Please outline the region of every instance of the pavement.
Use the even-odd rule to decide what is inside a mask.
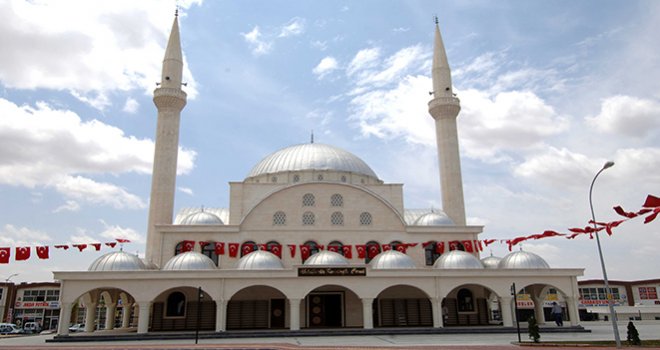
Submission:
[[[316,350],[335,349],[417,349],[421,350],[430,349],[493,349],[520,349],[521,345],[516,345],[517,334],[457,334],[381,335],[336,336],[257,338],[201,339],[196,346],[193,339],[161,340],[88,342],[80,343],[46,343],[46,339],[52,339],[53,335],[35,335],[0,338],[0,349],[49,349],[214,349],[260,349],[291,350],[312,349]],[[541,333],[541,343],[557,341],[614,340],[611,323],[602,322],[587,322],[580,324],[591,332],[585,333]],[[641,339],[660,339],[660,321],[637,321],[635,325],[639,332]],[[622,340],[626,339],[626,322],[621,322],[618,327]],[[569,346],[544,346],[543,349],[576,349]],[[529,341],[526,332],[520,335],[523,342]],[[590,349],[609,349],[606,347],[590,347]],[[528,344],[524,344],[525,349],[529,349]]]

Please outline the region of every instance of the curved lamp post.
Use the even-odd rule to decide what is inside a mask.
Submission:
[[[617,348],[621,348],[621,342],[617,325],[616,315],[614,309],[614,303],[611,290],[609,286],[607,274],[602,251],[600,242],[598,232],[595,232],[598,250],[604,281],[610,314],[616,345]],[[590,187],[589,196],[589,201],[594,229],[597,228],[592,199],[593,186],[598,176],[605,170],[613,166],[615,162],[609,161],[604,164],[604,165],[596,174],[593,179]]]

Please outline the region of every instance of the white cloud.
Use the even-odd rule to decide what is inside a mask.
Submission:
[[[79,203],[73,200],[67,200],[66,203],[60,206],[54,210],[52,211],[55,213],[66,211],[75,212],[79,211],[81,207]]]
[[[104,226],[104,231],[99,234],[100,236],[114,241],[117,238],[130,240],[133,243],[144,243],[145,241],[144,237],[139,233],[135,230],[131,228],[124,228],[117,225],[110,225],[102,221],[102,223]]]
[[[171,6],[163,6],[162,1],[149,1],[131,2],[129,7],[116,2],[94,4],[84,1],[46,2],[5,1],[0,3],[0,11],[6,15],[7,20],[0,23],[0,40],[3,44],[4,55],[0,55],[0,80],[7,88],[30,89],[41,88],[70,91],[74,96],[96,108],[103,109],[110,104],[106,93],[115,90],[127,91],[133,89],[152,90],[154,81],[159,79],[162,57],[171,25],[174,0],[170,2]],[[189,82],[187,91],[190,98],[196,97],[195,80],[185,64],[184,78]],[[184,9],[198,2],[188,1],[180,4]]]
[[[10,224],[5,224],[0,231],[0,243],[7,246],[20,246],[40,244],[47,241],[51,241],[52,239],[49,235],[43,232],[34,230],[24,227],[16,227]]]
[[[522,163],[515,167],[514,174],[520,177],[547,183],[554,187],[561,188],[572,187],[576,188],[583,187],[593,175],[594,169],[598,169],[607,160],[599,159],[595,160],[589,158],[583,154],[573,152],[565,148],[559,149],[549,146],[545,152],[532,155]]]
[[[294,17],[287,23],[282,27],[280,32],[279,37],[284,37],[295,36],[299,35],[303,33],[305,29],[305,19],[297,17]]]
[[[327,42],[325,41],[316,40],[311,42],[311,46],[314,48],[318,49],[321,51],[325,51],[328,47]]]
[[[178,188],[177,186],[178,191],[179,191],[186,194],[191,195],[191,196],[195,194],[194,193],[192,189],[187,187],[183,187],[179,186]]]
[[[241,33],[246,42],[252,47],[252,53],[255,55],[261,55],[266,54],[270,52],[272,47],[272,42],[269,42],[262,39],[262,35],[260,31],[259,26],[255,26],[250,32],[246,33]]]
[[[367,48],[359,51],[354,57],[350,63],[346,70],[346,75],[350,76],[357,72],[357,71],[369,68],[373,68],[378,62],[380,55],[380,48]]]
[[[408,27],[398,27],[393,29],[393,31],[396,33],[404,33],[410,31],[410,28]]]
[[[426,62],[430,56],[430,52],[422,49],[421,45],[415,45],[400,50],[385,60],[382,69],[365,74],[361,74],[358,78],[357,85],[368,85],[378,87],[399,81],[409,74],[421,71],[429,64]]]
[[[333,57],[329,56],[322,59],[317,66],[313,69],[313,73],[316,75],[318,79],[323,79],[327,75],[331,73],[338,68],[338,61]]]
[[[134,99],[129,97],[126,101],[122,110],[127,113],[134,114],[136,113],[139,107],[139,103]]]
[[[108,183],[100,183],[82,175],[131,173],[149,174],[152,168],[154,144],[151,140],[124,135],[123,131],[113,126],[105,124],[97,120],[83,121],[72,111],[54,109],[44,103],[37,103],[36,107],[26,106],[18,106],[7,100],[0,99],[0,184],[30,187],[42,186],[54,188],[64,193],[68,198],[90,203],[107,204],[117,207],[140,208],[145,205],[140,199],[120,188]],[[180,148],[178,173],[182,174],[190,172],[194,165],[195,152]],[[108,198],[114,194],[117,198]]]
[[[631,96],[618,95],[604,99],[601,104],[601,109],[599,114],[595,116],[586,118],[587,124],[601,132],[632,137],[643,137],[660,127],[660,103],[656,100],[643,99]]]

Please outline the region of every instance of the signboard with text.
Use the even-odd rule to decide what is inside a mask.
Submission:
[[[315,276],[313,277],[324,276],[366,276],[366,267],[343,267],[339,268],[333,267],[305,267],[298,269],[298,276],[306,277]]]

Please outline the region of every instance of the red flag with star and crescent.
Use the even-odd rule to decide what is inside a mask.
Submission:
[[[301,257],[303,261],[307,260],[308,257],[309,259],[310,253],[310,247],[304,244],[303,243],[300,247]]]
[[[10,248],[8,247],[3,247],[1,248],[0,249],[0,264],[7,264],[9,263],[10,255],[11,255]]]
[[[343,255],[348,259],[352,259],[352,245],[346,245],[342,246]]]
[[[182,242],[182,246],[181,250],[182,252],[186,252],[193,251],[193,249],[194,251],[195,241],[189,240],[185,240]]]
[[[225,243],[223,242],[215,242],[214,250],[216,255],[224,255],[225,253]]]
[[[16,254],[15,259],[18,261],[26,260],[30,258],[30,255],[31,251],[30,247],[16,247]]]
[[[292,244],[288,244],[287,246],[288,246],[290,253],[291,258],[295,258],[296,250],[296,245]]]
[[[366,245],[355,245],[359,260],[360,259],[364,259],[366,255]]]
[[[272,253],[281,259],[282,257],[282,245],[280,244],[275,244],[270,246],[270,252]]]
[[[237,256],[239,248],[239,243],[230,243],[228,244],[229,248],[229,256],[233,258],[234,258]]]
[[[49,247],[47,246],[39,246],[37,247],[36,248],[37,256],[41,259],[49,259]]]

